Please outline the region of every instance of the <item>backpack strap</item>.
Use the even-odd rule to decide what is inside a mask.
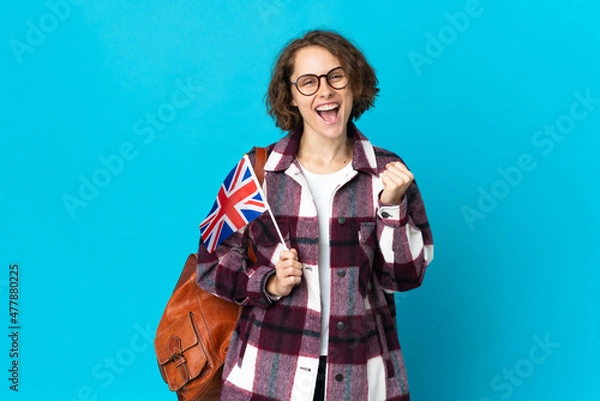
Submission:
[[[264,167],[266,163],[267,157],[267,148],[257,147],[256,150],[256,157],[254,166],[254,170],[256,174],[258,180],[262,187],[264,179]]]

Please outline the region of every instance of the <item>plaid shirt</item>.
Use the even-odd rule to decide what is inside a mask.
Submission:
[[[374,146],[350,123],[348,135],[354,138],[353,169],[334,193],[330,220],[331,270],[331,311],[327,363],[326,400],[408,401],[409,395],[405,369],[396,327],[393,292],[410,290],[421,285],[426,268],[433,256],[432,236],[419,190],[415,181],[410,185],[399,206],[385,206],[377,199],[383,188],[380,177],[387,163],[402,160],[392,153]],[[265,168],[265,194],[288,247],[297,249],[303,268],[302,283],[287,296],[277,300],[268,296],[265,289],[266,281],[275,271],[275,265],[283,249],[268,212],[230,237],[210,255],[200,243],[197,277],[200,287],[243,306],[241,316],[231,341],[224,367],[222,400],[290,400],[309,401],[313,399],[320,354],[321,306],[318,267],[318,222],[315,205],[296,158],[301,133],[291,133],[269,147],[270,152]],[[246,250],[250,239],[257,258],[257,263],[249,264]],[[255,153],[248,154],[253,162]]]

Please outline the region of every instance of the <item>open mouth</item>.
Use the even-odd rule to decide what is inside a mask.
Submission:
[[[321,105],[316,108],[316,112],[325,124],[334,124],[338,121],[340,105],[336,103],[329,103],[327,104]]]

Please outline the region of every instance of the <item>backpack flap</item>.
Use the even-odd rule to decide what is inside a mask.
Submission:
[[[176,391],[195,378],[199,376],[207,363],[207,358],[206,353],[198,336],[198,331],[195,324],[193,313],[190,312],[183,315],[176,320],[168,327],[155,337],[155,348],[159,365],[163,379],[168,383],[170,391]]]

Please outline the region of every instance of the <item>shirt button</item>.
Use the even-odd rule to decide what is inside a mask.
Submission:
[[[265,298],[261,298],[258,300],[259,304],[264,305],[267,303],[267,302]]]
[[[344,378],[342,374],[338,374],[335,376],[335,380],[339,382],[343,381],[343,377]]]
[[[381,213],[381,215],[383,218],[387,218],[392,216],[387,212],[385,211]]]
[[[344,217],[340,217],[338,218],[338,222],[340,225],[344,225],[346,222],[346,218]]]
[[[345,270],[338,270],[337,273],[337,275],[341,278],[345,277],[346,273]]]
[[[337,322],[336,326],[338,330],[343,330],[345,327],[344,323],[342,322]]]

